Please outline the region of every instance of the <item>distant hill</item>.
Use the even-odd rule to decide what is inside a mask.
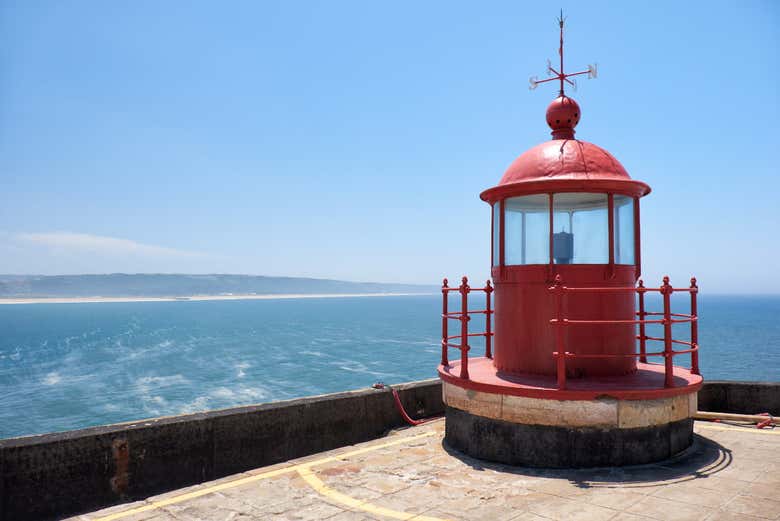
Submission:
[[[163,274],[106,274],[102,275],[72,275],[50,276],[28,275],[0,275],[0,298],[87,297],[165,297],[199,295],[252,294],[262,295],[270,294],[408,293],[432,292],[439,289],[435,286],[362,282],[351,282],[335,280],[306,278],[216,274],[208,275]]]

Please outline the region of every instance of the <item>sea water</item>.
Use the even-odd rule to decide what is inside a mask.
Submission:
[[[440,295],[301,299],[0,305],[0,438],[68,429],[361,388],[379,381],[389,384],[435,377],[440,354],[441,299]],[[780,381],[780,297],[700,295],[700,363],[704,378],[716,379]],[[687,325],[675,326],[675,338],[688,339]],[[473,332],[485,327],[477,318],[470,325]],[[685,300],[675,302],[675,310],[687,311]],[[674,363],[685,366],[689,359],[682,356]],[[474,354],[481,352],[483,343],[475,342]],[[458,333],[459,323],[452,321],[452,334]]]

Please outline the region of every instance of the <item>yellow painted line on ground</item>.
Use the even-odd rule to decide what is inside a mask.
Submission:
[[[97,518],[93,521],[113,521],[118,519],[190,500],[223,490],[232,488],[257,481],[304,469],[311,471],[310,467],[367,453],[387,447],[403,444],[426,437],[437,435],[437,432],[428,432],[417,435],[402,437],[398,439],[380,444],[374,445],[305,463],[282,468],[221,483],[158,501],[153,501],[149,504]]]
[[[696,423],[695,428],[698,429],[702,429],[722,431],[737,432],[780,435],[780,429],[758,429],[754,427],[750,428],[737,426],[730,427],[726,427]]]
[[[399,511],[394,510],[375,505],[365,500],[359,500],[330,488],[316,476],[312,470],[308,468],[302,468],[297,470],[298,474],[318,493],[334,502],[352,509],[358,509],[374,515],[382,516],[400,520],[427,521],[447,521],[443,519]]]

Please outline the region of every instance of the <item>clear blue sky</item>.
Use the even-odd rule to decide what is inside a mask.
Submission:
[[[219,272],[325,277],[352,280],[433,283],[465,274],[482,281],[489,276],[490,211],[477,194],[496,183],[516,155],[550,137],[543,112],[555,93],[554,85],[528,91],[528,76],[544,76],[546,58],[556,58],[558,5],[535,2],[157,2],[5,2],[0,6],[0,273]],[[605,146],[636,177],[654,189],[643,201],[643,256],[646,278],[652,286],[666,272],[679,284],[695,273],[706,292],[780,292],[776,268],[780,254],[779,100],[780,2],[600,3],[562,2],[568,19],[566,61],[572,69],[599,62],[599,80],[581,80],[575,96],[584,112],[576,137]]]

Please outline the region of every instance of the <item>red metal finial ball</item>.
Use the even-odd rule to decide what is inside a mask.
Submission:
[[[568,96],[562,95],[553,100],[547,108],[546,117],[547,123],[552,130],[553,139],[574,139],[574,129],[580,120],[581,114],[580,108],[576,101]]]
[[[644,284],[642,279],[639,279],[638,283],[638,287],[643,288],[644,288]]]
[[[691,284],[691,288],[697,288],[697,281],[696,277],[692,277],[690,280]]]
[[[443,284],[442,286],[443,288],[447,288],[448,286],[448,279],[446,278],[443,279]]]
[[[670,281],[670,280],[669,276],[664,276],[663,278],[663,282],[664,286],[668,286]]]
[[[462,283],[463,285],[467,285],[468,283],[468,278],[465,276],[463,276],[462,279]]]

